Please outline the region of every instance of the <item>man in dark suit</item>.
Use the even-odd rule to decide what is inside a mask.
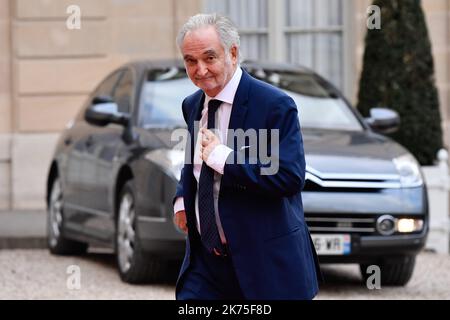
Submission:
[[[214,14],[201,14],[190,18],[182,28],[177,38],[177,43],[182,53],[188,75],[194,84],[201,89],[184,100],[182,110],[191,138],[186,147],[187,156],[174,201],[174,223],[187,233],[186,253],[177,283],[176,294],[177,299],[311,299],[317,294],[320,271],[315,251],[304,218],[301,194],[305,175],[305,160],[297,108],[293,100],[279,89],[255,79],[239,67],[239,36],[236,28],[228,18]],[[269,138],[258,135],[254,139],[238,138],[234,132],[247,133],[267,133]],[[266,149],[272,163],[262,162],[262,155],[251,151]],[[267,145],[261,147],[263,140]]]

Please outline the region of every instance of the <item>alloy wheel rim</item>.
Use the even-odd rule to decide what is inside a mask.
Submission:
[[[61,232],[62,218],[62,203],[63,199],[62,195],[61,186],[59,180],[60,179],[56,179],[53,186],[50,198],[50,244],[55,247]]]
[[[118,232],[118,255],[120,267],[123,272],[125,272],[129,270],[131,266],[131,262],[133,257],[134,251],[135,236],[134,223],[135,212],[134,207],[134,202],[132,197],[129,193],[125,193],[121,200],[119,209]]]

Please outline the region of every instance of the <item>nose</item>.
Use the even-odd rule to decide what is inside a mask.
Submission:
[[[202,63],[204,62],[199,61],[198,64],[197,69],[197,73],[199,77],[204,77],[208,73],[208,69],[206,65],[206,64]]]

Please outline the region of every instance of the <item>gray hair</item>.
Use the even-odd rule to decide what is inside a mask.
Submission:
[[[189,20],[184,24],[180,30],[176,39],[176,42],[181,51],[182,44],[187,33],[194,30],[209,26],[214,26],[219,36],[220,41],[227,55],[229,55],[229,50],[235,45],[238,49],[240,46],[240,37],[237,28],[233,22],[227,17],[216,13],[215,13],[210,14],[198,14],[189,18]],[[238,57],[240,57],[239,49],[238,51]]]

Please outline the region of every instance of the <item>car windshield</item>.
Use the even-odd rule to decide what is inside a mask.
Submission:
[[[184,70],[179,68],[174,67],[170,68],[157,70],[152,70],[149,74],[142,88],[141,103],[139,119],[140,126],[145,127],[149,127],[165,125],[172,126],[185,126],[181,107],[183,99],[199,89],[188,79]]]
[[[302,128],[359,131],[363,130],[362,126],[359,121],[342,98],[341,98],[329,87],[313,74],[286,72],[281,71],[269,72],[260,70],[248,70],[253,76],[280,88],[293,98],[299,110],[299,116]],[[181,107],[182,101],[189,95],[198,90],[187,77],[184,69],[174,68],[167,69],[154,70],[150,73],[147,80],[143,86],[139,122],[142,127],[149,127],[165,125],[170,126],[185,126]]]

